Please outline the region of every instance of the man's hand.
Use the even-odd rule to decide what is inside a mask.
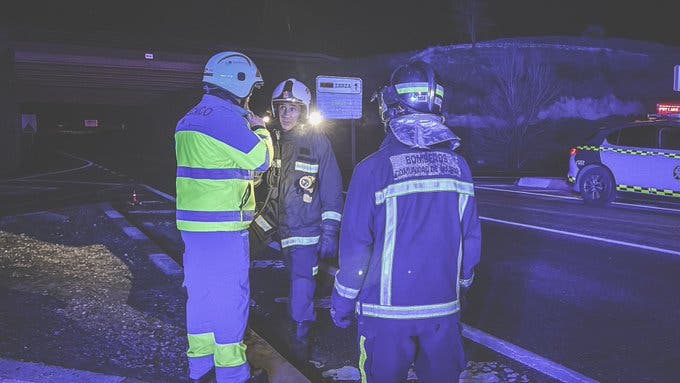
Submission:
[[[353,313],[338,313],[336,309],[332,307],[330,310],[331,317],[336,327],[344,329],[350,326],[353,315]]]
[[[338,251],[338,238],[337,233],[322,232],[320,240],[318,247],[319,255],[321,259],[331,258],[336,256]]]
[[[249,113],[246,118],[250,125],[251,129],[255,129],[257,127],[265,127],[265,124],[264,119],[252,113]]]
[[[338,294],[334,288],[331,298],[331,305],[330,314],[333,321],[336,326],[343,329],[349,327],[354,316],[354,301],[343,297]]]
[[[324,222],[321,227],[322,230],[318,246],[318,250],[320,258],[324,259],[334,257],[338,254],[338,234],[339,228],[337,224],[332,223],[328,222],[329,223]]]

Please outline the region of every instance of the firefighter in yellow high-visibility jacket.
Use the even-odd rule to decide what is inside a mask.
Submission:
[[[253,171],[265,171],[269,167],[273,152],[271,139],[262,119],[248,110],[249,96],[264,82],[252,59],[238,52],[223,52],[213,56],[206,64],[203,80],[205,93],[201,101],[178,122],[175,135],[177,164],[177,228],[181,233],[185,248],[183,262],[188,299],[186,304],[189,374],[193,382],[208,382],[214,378],[220,383],[237,383],[261,381],[259,377],[251,377],[243,340],[249,314],[249,248],[248,229],[254,214]]]

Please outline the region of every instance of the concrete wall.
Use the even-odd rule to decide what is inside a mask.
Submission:
[[[17,169],[20,163],[20,146],[21,140],[18,105],[15,98],[13,83],[13,53],[8,45],[7,36],[0,31],[0,176],[10,174]]]

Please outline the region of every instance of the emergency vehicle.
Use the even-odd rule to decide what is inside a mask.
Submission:
[[[583,144],[570,150],[568,181],[576,192],[580,193],[586,203],[593,205],[605,205],[613,201],[618,192],[625,192],[651,195],[680,200],[680,103],[674,104],[657,104],[657,113],[649,116],[646,120],[632,122],[618,126],[601,128]]]

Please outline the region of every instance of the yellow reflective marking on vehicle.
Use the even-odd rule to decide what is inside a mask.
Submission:
[[[617,185],[617,191],[632,192],[646,194],[651,195],[655,195],[671,197],[676,197],[680,198],[680,191],[676,191],[665,189],[649,188],[637,186],[621,185]]]
[[[610,147],[592,146],[585,145],[583,146],[578,146],[577,149],[587,151],[596,151],[600,152],[605,151],[610,151],[618,153],[625,154],[645,156],[662,156],[676,159],[680,159],[680,154],[670,153],[666,152],[645,150],[633,149],[622,149]]]

